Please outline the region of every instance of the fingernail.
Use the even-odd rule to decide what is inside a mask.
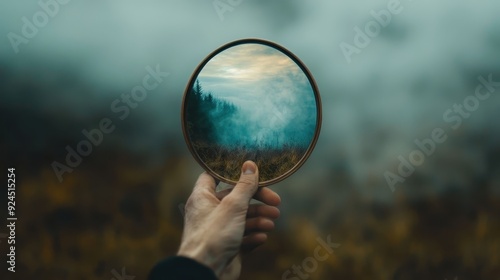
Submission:
[[[254,174],[255,172],[255,166],[252,162],[248,161],[243,164],[243,174]]]

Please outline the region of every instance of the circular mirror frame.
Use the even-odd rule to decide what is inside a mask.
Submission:
[[[217,55],[230,48],[233,47],[244,44],[258,44],[267,46],[275,49],[287,56],[296,63],[306,76],[311,86],[315,96],[316,106],[316,126],[314,136],[306,151],[299,161],[289,170],[277,177],[267,181],[259,182],[259,187],[268,186],[280,182],[294,173],[304,164],[314,149],[320,133],[322,121],[322,108],[320,94],[316,82],[308,69],[302,61],[291,52],[283,47],[273,42],[261,39],[253,38],[241,39],[223,45],[212,52],[197,66],[190,78],[183,95],[181,114],[182,129],[184,138],[189,150],[195,159],[202,167],[206,171],[217,180],[228,184],[235,185],[237,181],[230,180],[221,176],[209,168],[207,164],[202,160],[193,146],[187,131],[185,114],[186,98],[193,86],[198,76],[208,62]]]

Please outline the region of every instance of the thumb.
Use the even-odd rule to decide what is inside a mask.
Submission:
[[[227,195],[225,199],[231,201],[237,205],[244,205],[248,206],[248,204],[256,192],[258,188],[258,178],[259,178],[257,165],[252,161],[246,161],[242,167],[242,172],[240,178],[238,182],[231,192],[231,193]]]

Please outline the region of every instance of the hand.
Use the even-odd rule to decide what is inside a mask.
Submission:
[[[279,218],[279,211],[277,207],[280,203],[280,197],[274,192],[266,187],[258,189],[258,168],[252,161],[248,161],[243,164],[242,173],[238,182],[234,188],[216,192],[216,183],[213,177],[205,172],[200,175],[185,207],[185,225],[181,244],[178,255],[192,258],[211,268],[219,278],[230,279],[235,279],[239,277],[241,269],[241,262],[238,254],[248,252],[263,244],[267,239],[267,233],[274,228],[274,219]],[[252,197],[263,203],[249,205]]]

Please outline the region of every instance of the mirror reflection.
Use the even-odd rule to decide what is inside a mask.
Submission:
[[[247,43],[233,46],[218,53],[209,60],[192,80],[185,94],[184,107],[184,124],[191,149],[212,172],[229,181],[238,181],[242,163],[247,160],[253,160],[259,167],[261,182],[275,179],[293,169],[305,155],[314,139],[317,126],[317,108],[315,90],[305,73],[294,60],[279,50],[267,45],[255,43]]]

